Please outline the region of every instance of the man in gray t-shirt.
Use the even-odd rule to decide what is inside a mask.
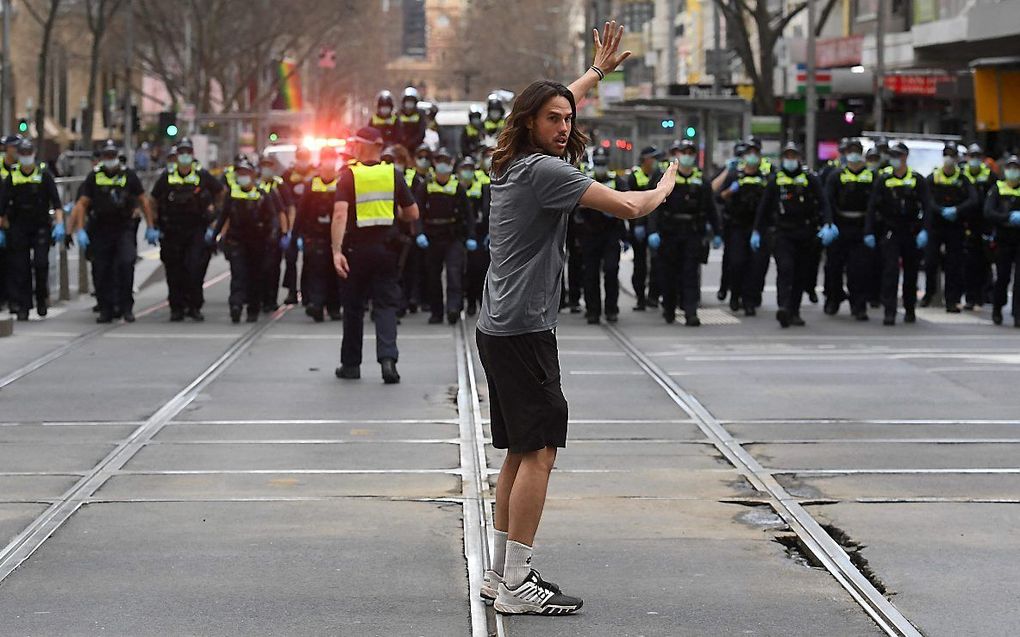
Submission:
[[[489,335],[516,335],[549,330],[556,327],[565,253],[565,239],[568,216],[593,181],[561,158],[533,152],[519,158],[500,176],[493,179],[491,185],[490,242],[491,264],[487,274],[478,330]]]

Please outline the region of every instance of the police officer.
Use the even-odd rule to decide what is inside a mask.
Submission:
[[[650,215],[648,245],[659,250],[663,317],[671,325],[676,317],[678,286],[680,294],[679,303],[685,314],[685,325],[695,327],[701,324],[696,312],[700,301],[700,266],[707,226],[712,234],[715,247],[721,247],[722,241],[712,190],[696,166],[698,149],[692,140],[684,140],[679,143],[678,165],[675,188],[667,197],[662,207]]]
[[[721,197],[724,188],[737,179],[741,161],[747,150],[745,142],[740,141],[735,144],[732,157],[726,161],[726,165],[712,180],[711,184],[714,192]],[[720,301],[725,301],[731,287],[729,277],[731,269],[729,265],[733,251],[733,246],[726,242],[723,249],[722,266],[720,276],[720,282],[716,297]],[[729,209],[724,204],[720,213],[720,222],[724,237],[728,235]],[[739,300],[735,303],[731,296],[731,307],[734,311],[739,308]]]
[[[424,142],[427,124],[426,119],[418,108],[420,96],[416,88],[409,86],[404,89],[401,101],[401,108],[397,115],[396,130],[396,141],[408,149],[416,148]]]
[[[1002,309],[1006,304],[1011,275],[1013,280],[1012,293],[1012,313],[1014,327],[1020,328],[1020,158],[1013,154],[1007,160],[1003,171],[1004,178],[996,182],[995,187],[991,188],[984,206],[984,215],[994,225],[998,250],[996,256],[996,276],[994,293],[992,318],[995,325],[1001,325],[1003,321]]]
[[[426,144],[419,144],[415,151],[415,162],[414,169],[418,176],[426,183],[432,181],[434,175],[432,151]]]
[[[761,305],[765,278],[771,256],[769,241],[764,241],[757,251],[751,250],[750,239],[753,231],[758,207],[768,180],[768,175],[763,172],[760,149],[756,147],[748,148],[743,144],[743,159],[737,164],[731,177],[722,184],[720,196],[724,203],[728,215],[724,245],[730,256],[728,261],[724,253],[724,266],[729,272],[728,277],[730,296],[729,307],[733,312],[743,307],[745,316],[755,316],[757,307]]]
[[[851,313],[859,321],[867,320],[868,283],[871,277],[871,253],[863,242],[865,219],[869,199],[874,186],[875,174],[866,166],[862,143],[858,140],[848,140],[846,146],[846,165],[839,171],[832,172],[825,184],[826,196],[838,231],[828,247],[825,268],[825,288],[826,297],[824,312],[829,315],[837,315],[841,302],[847,297],[843,283],[845,274]]]
[[[0,140],[3,146],[4,157],[0,161],[0,185],[4,182],[17,165],[17,145],[21,139],[19,135],[9,135]],[[9,301],[7,267],[7,255],[6,248],[0,245],[0,307],[7,305]],[[0,225],[0,232],[5,229]]]
[[[271,245],[279,241],[279,211],[271,197],[257,186],[255,166],[243,159],[235,164],[234,176],[214,228],[206,230],[205,240],[208,245],[213,245],[221,234],[225,254],[230,263],[231,276],[229,301],[230,315],[232,323],[239,323],[243,307],[247,306],[246,322],[257,322],[264,296],[265,274],[267,270]]]
[[[381,134],[373,128],[367,127],[358,131],[353,144],[359,162],[342,170],[337,190],[331,229],[334,266],[342,280],[342,295],[344,306],[341,364],[334,372],[339,379],[359,379],[362,355],[365,300],[371,299],[376,332],[376,355],[381,367],[383,381],[388,384],[399,383],[400,377],[397,371],[397,306],[399,302],[398,273],[398,254],[395,221],[414,222],[418,216],[418,207],[406,185],[404,176],[397,173],[391,164],[379,163],[383,142]]]
[[[383,90],[377,95],[376,104],[376,110],[370,119],[369,126],[373,127],[380,131],[386,143],[398,143],[399,139],[396,110],[392,93],[388,90]]]
[[[134,322],[133,307],[133,288],[136,257],[136,226],[133,217],[137,204],[141,205],[147,223],[146,240],[151,245],[157,245],[159,238],[152,209],[140,180],[133,170],[121,166],[118,157],[118,146],[109,139],[100,150],[101,163],[98,170],[92,172],[84,179],[68,228],[82,247],[91,246],[92,269],[99,309],[98,323],[110,323],[115,316],[121,316],[128,323]],[[86,217],[90,221],[86,230]]]
[[[820,235],[825,243],[838,232],[832,224],[831,214],[820,181],[801,163],[801,152],[797,145],[791,142],[783,147],[780,167],[769,180],[764,192],[756,215],[755,228],[750,239],[751,249],[760,250],[763,231],[774,224],[775,234],[773,251],[777,270],[777,293],[778,307],[776,318],[783,328],[805,325],[800,313],[801,297],[812,285],[817,276],[817,263],[815,256],[819,226],[825,223]]]
[[[483,145],[482,132],[484,130],[482,125],[483,113],[482,109],[475,105],[471,105],[469,111],[469,121],[462,131],[460,142],[461,157],[475,156],[481,149]]]
[[[265,294],[262,305],[263,310],[269,312],[275,311],[279,307],[278,296],[280,285],[281,261],[291,242],[294,222],[291,212],[294,208],[289,189],[278,172],[278,163],[272,155],[263,155],[259,161],[259,175],[258,186],[266,195],[272,199],[280,217],[280,241],[269,247],[268,260],[264,290]]]
[[[882,259],[881,298],[885,313],[883,325],[895,325],[897,305],[896,296],[902,262],[903,276],[902,289],[905,323],[916,322],[915,310],[918,272],[921,254],[928,241],[932,204],[927,181],[907,166],[909,150],[902,142],[889,147],[890,168],[880,172],[868,206],[864,242],[870,248],[880,247]]]
[[[446,280],[446,314],[449,325],[457,324],[463,301],[463,291],[462,284],[465,259],[465,250],[474,251],[479,247],[474,237],[474,221],[465,191],[453,176],[453,156],[443,147],[434,153],[435,167],[435,179],[428,183],[416,242],[425,252],[427,279],[426,291],[431,313],[429,324],[443,323],[443,305],[442,275],[445,266]]]
[[[619,315],[619,266],[622,243],[626,237],[626,229],[623,221],[594,209],[578,207],[573,214],[581,219],[580,233],[585,309],[587,324],[598,325],[604,308],[606,320],[611,323],[617,323]],[[598,146],[592,153],[593,166],[589,176],[607,187],[621,191],[626,188],[625,179],[609,169],[609,150]],[[604,280],[605,298],[603,303],[601,291]]]
[[[569,309],[570,314],[579,314],[581,310],[580,302],[583,290],[583,261],[581,240],[583,229],[583,220],[577,213],[577,207],[568,220],[565,243],[567,253],[565,279],[565,284],[561,286],[560,310]],[[587,172],[591,169],[582,162],[580,168],[582,172]]]
[[[964,309],[971,310],[981,306],[990,298],[993,287],[991,248],[992,227],[984,216],[984,205],[990,191],[1001,177],[987,165],[982,147],[976,142],[968,146],[966,166],[963,171],[964,177],[975,187],[979,204],[971,215],[964,218],[965,231],[964,262],[966,302]]]
[[[506,125],[505,116],[505,108],[502,101],[497,93],[493,92],[488,95],[487,100],[487,111],[483,126],[487,145],[495,146],[497,138]]]
[[[634,261],[632,277],[632,285],[637,301],[633,311],[645,311],[646,307],[657,308],[659,295],[658,262],[654,253],[650,257],[647,242],[647,218],[629,221],[629,239],[634,251],[633,257]],[[642,149],[639,164],[633,168],[627,183],[627,191],[640,191],[653,189],[661,176],[656,158],[659,151],[655,146],[649,146]],[[651,259],[651,268],[648,267]]]
[[[340,282],[332,261],[330,230],[339,174],[337,170],[337,153],[332,147],[326,146],[321,150],[318,173],[309,181],[299,202],[295,233],[295,240],[299,242],[304,255],[303,290],[306,303],[305,313],[316,322],[322,322],[324,308],[332,320],[340,320],[342,316],[339,290]]]
[[[316,167],[312,164],[310,150],[305,147],[301,147],[296,150],[294,164],[282,173],[283,186],[288,192],[291,207],[288,211],[289,223],[288,227],[293,229],[296,219],[296,204],[304,194],[308,182],[314,177]],[[297,304],[299,287],[298,280],[298,247],[296,237],[292,237],[284,251],[285,269],[283,279],[283,286],[289,290],[284,302],[285,304],[292,305]]]
[[[151,191],[156,211],[156,224],[161,234],[160,252],[166,273],[171,322],[182,321],[186,315],[197,321],[205,320],[200,308],[204,305],[203,282],[211,254],[204,240],[205,232],[213,220],[215,199],[223,190],[222,183],[205,170],[196,167],[193,154],[194,148],[190,138],[184,138],[177,144],[178,152],[177,161],[169,166],[158,178]]]
[[[397,220],[397,226],[399,231],[400,251],[398,258],[398,270],[401,292],[401,296],[397,317],[403,317],[408,312],[417,313],[424,285],[423,271],[424,267],[423,251],[416,246],[413,239],[417,234],[417,224]],[[392,163],[396,171],[404,176],[405,182],[419,208],[424,204],[426,181],[414,167],[409,151],[399,144],[384,148],[381,158],[382,163]]]
[[[66,235],[60,198],[54,179],[45,163],[36,161],[34,144],[29,139],[22,139],[17,146],[18,163],[7,177],[0,192],[0,247],[7,246],[8,291],[12,310],[20,321],[26,321],[32,305],[33,291],[39,317],[48,314],[48,256],[51,242],[63,241]]]
[[[943,165],[935,170],[927,179],[934,206],[929,239],[925,252],[926,280],[926,291],[920,303],[923,308],[930,305],[939,288],[940,263],[945,274],[945,306],[948,313],[959,313],[964,287],[964,265],[965,219],[972,218],[975,210],[981,209],[976,191],[971,183],[963,175],[963,171],[958,164],[958,151],[954,142],[947,142],[943,151]]]
[[[458,163],[458,179],[466,194],[472,219],[473,231],[469,239],[474,241],[475,250],[468,249],[465,282],[465,294],[467,298],[467,316],[474,316],[481,303],[485,277],[490,263],[490,259],[487,241],[489,229],[490,185],[489,181],[483,172],[477,170],[474,159],[470,156],[466,156]]]

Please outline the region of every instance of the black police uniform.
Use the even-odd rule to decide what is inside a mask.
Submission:
[[[446,299],[445,310],[450,320],[461,311],[463,300],[463,289],[462,285],[465,260],[465,240],[474,235],[474,221],[465,191],[454,177],[450,176],[446,184],[433,181],[427,184],[424,205],[421,210],[420,229],[427,237],[429,244],[425,254],[427,278],[426,291],[433,322],[441,318],[444,307],[443,301],[442,278],[444,267],[446,272]]]
[[[4,246],[0,246],[0,308],[8,304],[10,300],[8,292],[7,257],[7,248]],[[7,164],[5,159],[0,159],[0,188],[2,188],[2,183],[6,181],[11,171],[17,167],[17,163],[10,165]]]
[[[831,172],[825,185],[827,199],[839,235],[827,249],[825,271],[826,313],[835,314],[844,298],[844,272],[849,297],[851,313],[858,318],[866,316],[868,296],[868,283],[873,275],[871,252],[863,242],[868,204],[875,182],[875,174],[865,167],[855,172],[849,165],[838,172]]]
[[[821,223],[831,223],[831,216],[821,184],[817,176],[802,167],[792,173],[780,168],[771,176],[763,194],[756,217],[755,228],[764,238],[766,230],[774,224],[775,232],[772,248],[777,270],[777,298],[779,309],[777,319],[784,324],[784,318],[797,323],[803,294],[813,286],[817,276],[817,261],[818,239],[816,235]]]
[[[393,112],[387,117],[382,117],[377,113],[372,115],[367,125],[377,129],[381,133],[384,143],[388,144],[393,143],[402,143],[397,123],[397,115]]]
[[[581,219],[579,231],[581,244],[585,311],[589,323],[597,323],[604,309],[608,321],[615,322],[619,314],[619,267],[621,252],[621,241],[626,240],[626,229],[624,221],[601,211],[585,207],[578,207],[573,214]],[[608,188],[620,191],[626,190],[625,179],[609,171],[601,178],[593,171],[588,175]],[[603,284],[605,289],[604,305],[600,295]]]
[[[994,284],[992,269],[993,259],[991,245],[994,226],[984,216],[984,205],[992,188],[996,188],[996,182],[1002,177],[983,163],[975,174],[969,166],[963,169],[964,177],[969,180],[974,187],[978,198],[978,204],[964,219],[965,232],[964,249],[964,259],[965,297],[969,307],[978,306],[990,300]]]
[[[401,110],[396,115],[396,126],[395,138],[396,142],[402,145],[411,152],[419,146],[424,140],[427,124],[425,116],[419,110],[415,109],[414,113],[408,114]]]
[[[477,249],[467,253],[465,280],[465,291],[468,315],[474,315],[481,303],[485,278],[490,262],[490,253],[484,242],[489,233],[489,218],[491,198],[491,187],[487,177],[482,173],[476,172],[470,185],[465,190],[472,219],[473,230],[471,236],[477,243]]]
[[[460,151],[462,157],[474,156],[481,150],[482,144],[482,134],[481,121],[477,127],[469,122],[462,130],[460,138]]]
[[[940,264],[944,270],[945,278],[944,296],[947,309],[953,309],[961,302],[964,289],[964,247],[966,228],[965,219],[973,218],[975,210],[981,210],[976,191],[959,166],[954,166],[954,172],[947,176],[942,168],[937,168],[927,179],[934,206],[929,240],[925,250],[926,287],[925,296],[931,299],[938,291]],[[951,221],[944,218],[941,213],[942,207],[957,207],[956,218]]]
[[[887,321],[895,317],[897,306],[897,292],[901,263],[903,271],[902,291],[904,308],[907,312],[907,320],[912,321],[917,299],[917,283],[921,252],[916,243],[916,238],[920,231],[930,229],[932,204],[926,180],[908,168],[903,177],[896,177],[891,167],[881,170],[869,203],[865,232],[877,238],[882,259],[881,300]]]
[[[1020,210],[1020,186],[1013,188],[1004,180],[999,180],[990,190],[984,206],[984,215],[994,226],[996,238],[996,275],[993,302],[993,319],[997,324],[1002,322],[1001,310],[1006,304],[1010,282],[1012,276],[1012,314],[1015,326],[1020,328],[1020,226],[1010,224],[1009,220],[1011,212]]]
[[[144,189],[136,173],[130,169],[122,168],[111,174],[104,169],[92,172],[86,177],[79,192],[79,197],[84,196],[90,200],[90,207],[87,213],[87,231],[90,241],[89,249],[98,305],[101,316],[108,317],[131,312],[134,304],[133,293],[135,263],[137,255],[137,225],[133,216],[139,197],[144,194]]]
[[[397,207],[404,208],[415,203],[402,175],[397,174],[391,165],[372,162],[345,167],[341,171],[335,199],[348,203],[347,227],[342,248],[350,269],[348,277],[341,280],[343,308],[343,337],[341,349],[341,365],[355,367],[360,366],[362,359],[365,302],[371,299],[376,333],[376,347],[377,361],[398,360],[397,337],[397,310],[400,300],[398,277],[399,242],[395,223]],[[393,173],[393,204],[389,218],[360,219],[358,213],[356,180],[372,173],[368,170],[388,165]]]
[[[279,212],[271,196],[254,185],[250,190],[244,190],[234,181],[226,197],[216,225],[217,235],[229,223],[223,242],[225,254],[230,263],[231,277],[229,303],[232,319],[238,320],[242,306],[247,305],[248,321],[257,320],[265,294],[265,287],[270,266],[271,246],[279,241]]]
[[[633,249],[633,260],[632,287],[637,300],[636,309],[643,310],[646,306],[657,307],[660,294],[659,287],[658,266],[658,259],[656,251],[650,250],[647,245],[647,217],[629,221],[629,239]],[[627,185],[627,191],[642,191],[654,189],[662,176],[657,167],[653,168],[650,175],[645,173],[640,166],[635,166],[630,174]],[[646,232],[646,238],[643,242],[636,239],[635,231],[636,227],[644,227]]]
[[[649,234],[658,233],[662,242],[659,248],[660,270],[660,283],[663,315],[669,323],[675,319],[679,293],[679,304],[688,322],[692,322],[696,317],[700,299],[700,268],[706,240],[706,225],[710,228],[713,236],[720,231],[711,185],[704,178],[700,170],[695,168],[690,175],[685,175],[678,170],[673,191],[667,196],[663,205],[649,217]]]
[[[48,303],[49,250],[52,242],[50,211],[61,208],[61,202],[54,178],[44,163],[37,163],[27,175],[20,166],[8,174],[0,194],[0,227],[6,226],[8,292],[11,308],[21,318],[26,318],[34,298],[39,308],[44,308]]]
[[[180,174],[180,166],[175,164],[161,174],[150,192],[157,206],[157,225],[162,234],[160,253],[166,272],[169,303],[172,317],[177,318],[186,312],[198,312],[204,304],[203,282],[211,254],[209,247],[205,244],[204,235],[213,219],[212,207],[216,197],[223,189],[222,184],[204,169],[193,169],[186,175]]]
[[[279,307],[278,294],[280,286],[281,262],[284,256],[284,250],[278,241],[269,248],[266,282],[264,288],[265,294],[261,307],[266,311],[273,311]],[[286,217],[288,209],[293,203],[290,197],[290,192],[283,181],[282,177],[275,176],[270,179],[259,179],[258,186],[266,195],[272,199],[278,214]]]
[[[305,282],[303,293],[308,313],[317,321],[321,321],[324,307],[333,319],[339,319],[341,314],[340,281],[333,264],[330,232],[339,174],[328,182],[317,174],[307,185],[298,205],[293,242],[298,237],[302,238],[304,249],[304,267],[303,278]]]
[[[287,303],[296,303],[299,288],[298,281],[298,248],[295,236],[284,253],[285,268],[283,278],[283,287],[288,289]],[[307,188],[307,184],[314,176],[314,170],[310,168],[306,173],[302,173],[291,167],[284,171],[281,177],[283,181],[283,187],[288,193],[289,198],[292,203],[299,201]]]
[[[565,245],[567,254],[565,276],[565,284],[561,288],[560,309],[569,308],[571,313],[579,313],[583,287],[584,274],[582,244],[583,220],[578,215],[573,214],[568,221],[565,241]],[[587,172],[583,166],[581,172]]]
[[[734,182],[738,184],[738,190],[727,197],[725,205],[728,217],[724,244],[729,252],[729,259],[724,255],[725,267],[729,269],[728,281],[730,293],[730,308],[735,311],[742,306],[746,315],[755,315],[757,307],[761,306],[765,280],[771,257],[771,229],[762,234],[762,242],[758,251],[752,251],[749,244],[758,208],[768,181],[768,175],[758,166],[751,174],[742,169],[734,172],[723,185],[723,191],[728,190]]]
[[[414,245],[413,239],[401,247],[398,263],[401,292],[401,301],[399,309],[403,312],[409,311],[416,313],[424,298],[425,282],[425,264],[424,251]],[[411,193],[420,210],[424,208],[425,192],[429,174],[423,174],[411,167],[405,168],[404,175],[405,184]],[[417,222],[406,223],[398,220],[397,224],[402,234],[409,236],[417,235]]]

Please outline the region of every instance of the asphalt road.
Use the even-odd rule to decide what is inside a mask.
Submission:
[[[485,441],[487,410],[481,365],[460,355],[473,330],[426,325],[424,315],[407,316],[400,327],[400,386],[383,386],[375,364],[365,364],[361,381],[337,381],[339,323],[314,324],[296,307],[252,325],[228,323],[225,281],[209,286],[206,323],[169,323],[163,307],[131,324],[97,332],[85,298],[67,305],[45,321],[17,325],[14,337],[0,339],[0,635],[471,635],[473,626],[508,635],[880,635],[882,630],[783,517],[783,503],[755,480],[770,481],[825,531],[869,583],[924,635],[1015,635],[1020,565],[1020,330],[992,326],[988,312],[952,317],[937,309],[919,311],[919,323],[890,328],[822,315],[820,306],[805,306],[806,327],[781,330],[767,309],[754,318],[733,316],[714,300],[715,256],[706,273],[702,328],[667,326],[656,313],[625,310],[615,332],[564,312],[558,332],[564,389],[570,404],[570,443],[559,455],[535,555],[537,569],[586,602],[581,614],[562,618],[518,617],[497,620],[469,591],[468,564],[484,558],[470,541],[485,523],[470,515],[472,430]],[[761,469],[753,476],[717,443],[720,430]],[[17,370],[86,333],[62,355],[22,377]],[[138,309],[158,304],[166,290],[157,279],[139,295]],[[666,390],[671,382],[704,409],[691,413]],[[501,455],[486,445],[481,456],[493,480]],[[628,343],[663,376],[656,379],[623,343]],[[477,423],[465,407],[476,399],[481,410]],[[469,371],[479,374],[477,394],[472,394]],[[217,260],[209,276],[225,271]]]

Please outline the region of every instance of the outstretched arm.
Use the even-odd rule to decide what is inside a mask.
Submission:
[[[601,37],[597,29],[593,29],[594,49],[594,59],[593,66],[597,68],[602,72],[603,76],[615,70],[632,52],[628,50],[617,55],[617,51],[624,32],[624,25],[617,25],[615,20],[610,22],[606,22]],[[603,77],[590,67],[582,76],[569,85],[569,89],[573,95],[575,104],[579,103],[598,82]]]

